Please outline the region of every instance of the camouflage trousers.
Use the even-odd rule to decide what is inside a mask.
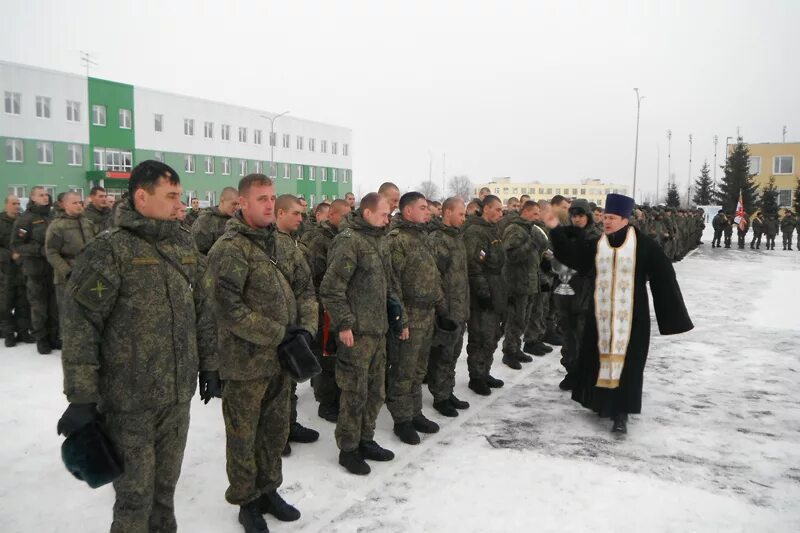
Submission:
[[[174,492],[180,475],[190,418],[190,403],[185,403],[133,413],[104,413],[106,432],[124,463],[124,473],[113,484],[116,496],[110,533],[171,533],[178,530],[174,510]]]
[[[386,400],[388,409],[395,423],[406,422],[422,412],[422,383],[426,376],[428,368],[428,359],[434,328],[435,313],[433,309],[423,309],[407,308],[409,327],[409,340],[401,341],[393,335],[389,336],[387,358],[388,362]]]
[[[241,505],[251,502],[263,494],[276,490],[282,483],[282,452],[288,440],[290,414],[289,395],[292,380],[282,371],[273,376],[245,381],[225,381],[222,397],[222,404],[226,433],[226,467],[229,483],[224,497],[230,504]]]
[[[311,383],[314,390],[314,396],[318,403],[322,405],[339,407],[340,390],[336,382],[336,376],[335,372],[336,366],[336,356],[332,355],[326,356],[319,354],[318,357],[322,371],[320,374],[311,379]]]
[[[470,311],[471,315],[467,325],[468,336],[466,349],[469,375],[470,379],[484,379],[489,375],[494,356],[501,333],[500,324],[503,318],[502,314],[489,310],[481,309],[478,305],[473,305]]]
[[[519,294],[514,294],[509,299],[505,323],[504,339],[502,348],[503,354],[514,355],[521,351],[521,339],[529,322],[529,316],[532,311],[532,305],[535,295]]]
[[[549,313],[550,301],[550,292],[540,292],[530,297],[527,322],[523,338],[525,343],[541,341],[546,333],[547,327],[546,317]]]
[[[784,231],[783,233],[782,231],[783,239],[783,244],[786,249],[791,248],[792,242],[792,231],[787,231],[789,232]]]
[[[454,345],[446,346],[432,346],[430,352],[428,367],[428,388],[433,396],[435,402],[447,400],[453,394],[455,383],[455,368],[462,349],[465,324],[460,324],[458,331],[458,340]]]
[[[27,296],[31,313],[31,334],[36,340],[47,339],[54,339],[59,337],[59,326],[58,309],[52,275],[52,270],[48,276],[27,277],[26,282]]]
[[[30,328],[30,311],[27,299],[26,288],[21,274],[18,267],[2,263],[2,272],[0,272],[0,330],[4,335],[25,332]]]
[[[358,448],[360,442],[374,440],[375,422],[385,399],[386,361],[386,335],[355,335],[353,347],[339,346],[336,361],[336,381],[341,391],[339,403],[339,414],[335,432],[335,436],[338,448],[343,451],[352,451]]]

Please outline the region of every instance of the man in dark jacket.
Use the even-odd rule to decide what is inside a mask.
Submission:
[[[714,231],[714,235],[712,241],[712,248],[716,248],[721,247],[721,241],[724,229],[726,225],[729,225],[724,210],[720,209],[717,214],[712,221],[712,226]]]
[[[14,347],[18,341],[29,342],[35,341],[29,332],[30,324],[30,311],[26,294],[25,280],[20,265],[21,255],[11,250],[10,245],[13,227],[20,213],[20,199],[13,195],[8,195],[5,200],[5,209],[0,215],[0,331],[5,339],[5,347]]]
[[[756,211],[752,218],[751,222],[753,233],[753,237],[749,247],[752,249],[760,249],[761,240],[764,232],[764,226],[765,222],[763,216],[760,211]]]
[[[105,189],[100,186],[93,186],[90,192],[89,199],[89,203],[85,210],[85,215],[88,220],[92,222],[95,232],[98,233],[112,226],[112,210],[108,206],[108,197]]]
[[[192,225],[191,230],[199,251],[204,254],[207,254],[215,242],[226,231],[225,227],[227,222],[232,216],[238,207],[238,193],[236,189],[232,187],[227,187],[223,189],[220,198],[220,203],[217,207],[213,207],[201,213]]]
[[[767,240],[766,247],[767,250],[774,250],[775,242],[775,237],[777,236],[779,229],[779,221],[776,213],[771,213],[767,215],[764,226],[766,236]]]
[[[796,226],[797,222],[791,210],[786,209],[783,217],[781,220],[780,226],[783,238],[783,249],[792,251],[792,234]]]

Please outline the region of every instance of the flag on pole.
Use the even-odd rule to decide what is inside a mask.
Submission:
[[[734,221],[738,226],[740,230],[744,231],[746,223],[745,211],[744,211],[742,194],[740,193],[739,199],[738,201],[736,211],[736,215]]]

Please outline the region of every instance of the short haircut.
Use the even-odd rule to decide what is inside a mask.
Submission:
[[[523,202],[531,199],[530,195],[524,194],[520,196],[520,201]]]
[[[559,205],[566,199],[563,195],[557,194],[551,199],[551,205]]]
[[[220,199],[230,198],[235,199],[239,196],[239,192],[236,188],[228,186],[224,188],[221,192]]]
[[[379,193],[371,192],[364,196],[361,200],[360,204],[360,208],[362,212],[367,209],[374,212],[377,208],[379,202],[382,198]]]
[[[330,206],[332,211],[346,210],[350,211],[350,204],[343,199],[336,199],[331,202]]]
[[[273,184],[272,180],[264,174],[249,174],[240,180],[238,186],[238,194],[243,197],[247,195],[253,186],[272,186]]]
[[[74,195],[80,198],[81,194],[75,191],[68,191],[63,193],[59,194],[59,201],[63,201],[67,199],[68,196]]]
[[[380,186],[377,193],[382,195],[390,191],[397,190],[399,193],[399,189],[397,185],[391,182],[385,182],[380,185]]]
[[[399,208],[402,213],[405,207],[421,199],[426,200],[425,196],[421,193],[416,191],[412,191],[402,195],[399,201]]]
[[[316,214],[325,209],[329,208],[330,204],[326,202],[320,202],[314,209],[314,213]]]
[[[63,199],[67,193],[66,192],[62,192],[57,195],[56,200],[58,202],[62,202]]]
[[[539,204],[540,208],[544,209],[550,207],[551,203],[546,200],[539,200],[537,203]]]
[[[442,203],[438,201],[433,201],[432,204],[438,208],[440,208],[442,205]]]
[[[162,162],[154,160],[147,160],[138,164],[131,173],[128,187],[129,197],[133,200],[136,190],[143,189],[152,194],[159,181],[163,178],[172,185],[176,185],[180,184],[180,178],[177,172],[170,166]]]
[[[515,197],[511,196],[513,197],[508,198],[506,202],[506,205],[511,205],[512,202],[517,202],[520,200],[516,197]]]
[[[446,199],[442,205],[442,212],[447,211],[454,210],[458,204],[463,205],[465,204],[462,198],[457,196],[453,196]]]
[[[593,212],[598,212],[598,211],[603,214],[604,210],[603,208],[599,206],[595,206],[593,210]]]
[[[487,187],[483,187],[479,190],[479,194],[484,192],[485,191],[487,193],[491,193],[491,190]]]
[[[101,192],[105,193],[106,191],[104,187],[100,186],[95,186],[91,188],[90,192],[90,196],[96,196],[97,192]]]
[[[31,187],[31,196],[35,191],[40,190],[45,191],[46,189],[42,186],[38,185]]]
[[[490,194],[490,195],[485,196],[483,200],[483,207],[488,207],[491,203],[496,202],[500,203],[502,206],[502,202],[499,197]]]
[[[353,196],[354,197],[356,196],[351,192],[347,192],[346,194],[345,192],[345,197],[349,195]]]
[[[540,207],[538,203],[534,201],[528,200],[522,206],[522,207],[521,211],[525,211],[531,209],[535,207],[538,208]]]
[[[289,194],[285,194],[278,196],[275,206],[275,212],[280,211],[278,210],[288,211],[292,206],[296,205],[301,206],[300,202],[296,196]]]

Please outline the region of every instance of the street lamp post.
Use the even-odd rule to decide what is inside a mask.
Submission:
[[[270,148],[270,177],[275,177],[274,160],[274,149],[276,142],[274,128],[274,124],[276,120],[281,117],[291,112],[288,110],[271,117],[264,115],[259,116],[270,121],[270,134],[269,138]]]
[[[689,197],[691,189],[692,179],[692,158],[693,138],[692,134],[689,134],[689,167],[687,181],[687,195],[686,202],[687,208],[690,204],[690,200]]]
[[[714,145],[714,162],[713,185],[713,190],[716,195],[716,183],[717,161],[717,156],[718,136],[714,135],[713,139]]]
[[[641,102],[644,98],[644,96],[640,96],[638,87],[633,89],[635,91],[637,100],[637,116],[636,127],[635,150],[634,165],[633,182],[633,186],[632,190],[635,198],[636,192],[637,167],[638,165],[638,148],[639,132],[640,112],[640,108]]]

